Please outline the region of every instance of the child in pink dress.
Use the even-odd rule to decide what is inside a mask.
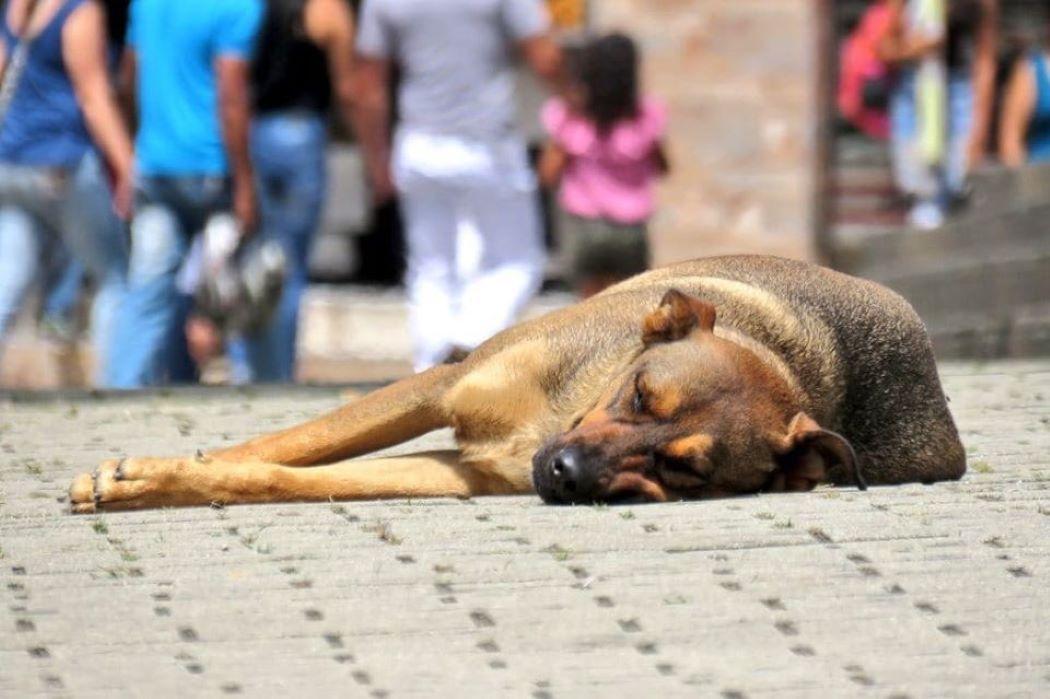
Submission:
[[[545,105],[540,117],[550,137],[539,164],[541,182],[548,187],[558,186],[560,242],[567,250],[572,283],[583,297],[593,295],[611,284],[648,269],[649,258],[646,224],[655,210],[654,183],[669,170],[662,145],[666,127],[666,108],[654,98],[639,96],[637,48],[629,37],[615,33],[593,40],[584,47],[575,62],[575,82],[565,96],[553,98]]]

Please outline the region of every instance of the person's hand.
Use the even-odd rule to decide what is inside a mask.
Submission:
[[[130,171],[121,175],[117,175],[113,178],[112,189],[112,203],[113,209],[116,214],[121,220],[126,221],[130,219],[133,212],[134,188],[134,178]]]
[[[187,320],[184,329],[189,353],[199,368],[203,369],[208,362],[221,354],[223,347],[223,340],[221,332],[214,322],[200,315],[192,314]]]
[[[254,233],[258,225],[258,209],[254,184],[250,178],[239,178],[234,181],[233,198],[233,213],[241,228],[242,235],[249,236]]]
[[[563,96],[570,110],[576,113],[585,113],[587,105],[588,95],[587,89],[577,82],[574,82],[565,86],[563,92]]]
[[[937,35],[921,32],[914,32],[906,39],[907,52],[913,59],[918,60],[932,55],[936,55],[943,49],[944,43],[944,39],[943,35]]]
[[[374,204],[381,205],[395,197],[396,191],[389,165],[384,162],[383,164],[372,168],[370,174],[370,182],[372,189],[372,195]]]

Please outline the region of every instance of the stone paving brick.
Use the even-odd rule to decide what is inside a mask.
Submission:
[[[118,453],[187,453],[297,421],[339,404],[338,392],[326,389],[177,391],[122,397],[0,398],[0,697],[223,696],[301,693],[377,697],[450,695],[548,697],[650,694],[665,696],[1040,696],[1050,688],[1050,455],[1050,361],[1021,363],[945,364],[942,375],[969,454],[970,472],[958,483],[873,489],[865,494],[847,489],[654,506],[549,508],[533,497],[201,508],[75,517],[65,514],[64,491],[72,475]],[[449,433],[438,431],[407,448],[448,446]]]

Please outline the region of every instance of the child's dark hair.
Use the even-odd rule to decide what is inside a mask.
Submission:
[[[586,89],[586,113],[596,123],[600,133],[607,134],[619,121],[635,117],[638,111],[638,52],[634,41],[627,35],[620,33],[612,33],[593,39],[584,47],[579,58],[578,66],[580,81]]]

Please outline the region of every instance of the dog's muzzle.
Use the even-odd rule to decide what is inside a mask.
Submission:
[[[533,461],[533,479],[537,492],[545,502],[553,504],[566,504],[589,503],[597,501],[600,495],[600,484],[594,469],[587,467],[585,455],[580,447],[572,445],[538,452]]]

